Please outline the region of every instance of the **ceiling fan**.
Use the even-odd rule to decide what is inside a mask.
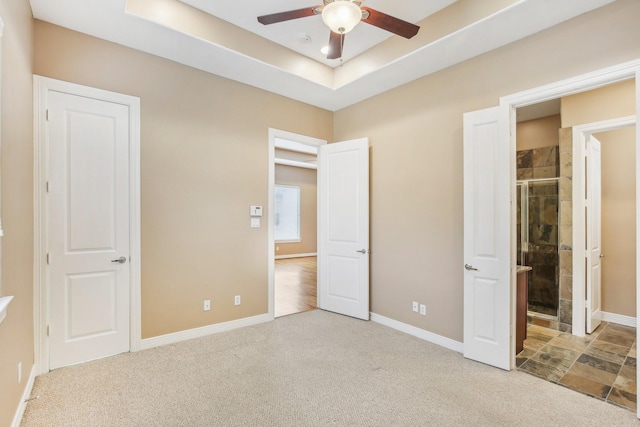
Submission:
[[[411,23],[402,20],[370,8],[360,6],[363,1],[349,0],[323,0],[323,5],[259,16],[258,21],[263,24],[267,25],[310,16],[321,15],[324,22],[331,29],[327,59],[334,59],[341,58],[344,42],[344,35],[350,31],[361,21],[409,39],[416,35],[420,27]]]

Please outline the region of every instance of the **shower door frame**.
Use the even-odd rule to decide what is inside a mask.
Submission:
[[[521,234],[520,245],[521,243],[520,255],[521,265],[527,265],[528,261],[529,243],[529,226],[528,222],[529,218],[529,203],[523,204],[524,197],[526,196],[527,201],[529,196],[529,183],[551,182],[555,182],[559,190],[559,177],[550,177],[548,178],[537,178],[517,180],[516,183],[516,192],[518,186],[521,186],[520,193],[520,206],[521,210],[520,214]],[[534,316],[545,319],[557,321],[558,319],[559,301],[559,288],[558,291],[558,298],[556,302],[556,315],[549,315],[537,312],[530,312],[527,306],[527,313]],[[557,213],[558,221],[557,226],[559,230],[560,219],[559,204]],[[559,282],[558,271],[555,276],[556,285],[559,287]],[[528,254],[525,260],[525,252]],[[523,239],[524,235],[527,238]],[[526,244],[526,251],[525,248],[525,242]]]

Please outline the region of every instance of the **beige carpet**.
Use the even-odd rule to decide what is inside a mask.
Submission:
[[[22,426],[426,426],[589,426],[640,425],[632,412],[517,371],[507,372],[467,360],[459,354],[377,324],[317,310],[277,319],[273,322],[132,354],[125,354],[55,371],[37,378],[33,393],[38,398],[29,402]]]

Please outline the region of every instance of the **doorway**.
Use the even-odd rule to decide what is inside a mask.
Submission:
[[[270,156],[268,228],[269,229],[269,312],[274,318],[306,311],[317,307],[317,151],[319,146],[326,144],[326,141],[271,128],[269,132]]]
[[[307,145],[286,139],[276,138],[275,143],[274,230],[275,246],[275,289],[274,316],[279,317],[311,310],[317,307],[317,147]]]
[[[596,139],[589,135],[627,127],[635,122],[635,89],[634,78],[562,97],[562,115],[559,98],[517,109],[516,143],[517,147],[516,174],[518,199],[528,184],[555,177],[559,180],[559,187],[551,200],[548,195],[543,195],[545,221],[553,219],[553,224],[528,224],[521,229],[522,216],[527,214],[526,210],[516,212],[517,259],[519,264],[529,265],[533,262],[544,261],[529,273],[529,303],[540,306],[541,290],[553,297],[551,303],[557,304],[556,310],[529,310],[530,318],[535,324],[578,335],[585,335],[584,300],[591,302],[591,310],[599,317],[599,296],[598,275],[593,275],[593,293],[586,294],[581,285],[587,281],[580,251],[571,251],[575,247],[583,247],[587,242],[581,230],[599,231],[600,221],[587,221],[599,227],[585,227],[585,215],[578,214],[587,208],[582,202],[588,194],[579,190],[597,186],[587,186],[584,171],[600,169],[600,162],[585,169],[585,161],[575,161],[586,156],[585,147],[592,146]],[[634,241],[628,237],[635,233],[635,222],[626,217],[634,215],[635,208],[624,205],[622,217],[608,222],[616,224],[626,221],[625,233],[618,233],[618,241],[630,242],[624,249],[626,259],[633,258],[635,253]],[[558,248],[543,256],[528,253],[526,243],[522,251],[522,237],[535,232],[546,234],[552,240],[538,246],[542,249],[548,249],[550,243],[557,244]],[[609,144],[603,148],[620,160],[628,162],[634,159],[634,130],[627,128],[628,141]],[[609,297],[609,310],[602,313],[607,320],[626,325],[635,325],[635,307],[617,307]],[[626,172],[627,180],[619,183],[618,188],[624,188],[623,200],[635,204],[634,185],[634,165]],[[609,173],[621,174],[621,168],[610,161],[603,171],[606,177]],[[618,282],[634,283],[634,262],[623,279],[616,278]],[[603,255],[594,257],[591,271],[598,272]],[[627,303],[635,293],[634,286],[623,293]],[[615,189],[616,201],[621,199],[620,189]],[[596,210],[592,209],[586,212],[598,216]],[[609,184],[607,193],[614,191]],[[554,267],[551,257],[557,259]],[[599,174],[598,179],[591,184],[600,183]],[[518,208],[523,203],[519,199]],[[611,245],[617,250],[619,245]]]
[[[635,175],[636,167],[635,116],[580,124],[612,112],[607,106],[607,93],[620,88],[620,84],[583,93],[577,99],[581,112],[565,110],[570,119],[550,129],[561,135],[557,140],[561,167],[558,173],[563,182],[561,188],[539,192],[552,202],[544,205],[553,208],[544,214],[549,220],[561,213],[561,219],[552,221],[560,229],[559,233],[550,228],[560,246],[552,251],[563,253],[564,263],[556,262],[556,268],[562,269],[563,283],[581,287],[572,294],[581,305],[581,321],[572,325],[571,304],[572,287],[559,288],[565,297],[560,318],[531,315],[539,300],[529,301],[529,325],[523,351],[517,354],[516,363],[520,370],[602,400],[637,411],[635,353],[636,331],[635,324],[636,216]],[[518,235],[523,234],[521,224],[543,231],[536,222],[522,219],[517,225]],[[589,110],[588,99],[592,95],[599,108],[585,116],[584,110]],[[518,250],[518,264],[532,265],[524,251]],[[627,83],[628,98],[636,97],[632,80]],[[518,196],[531,180],[517,181]],[[518,141],[518,165],[531,163],[522,160],[521,141]],[[582,260],[578,268],[573,261],[571,251]],[[544,270],[544,266],[533,265],[533,270]],[[554,179],[533,180],[533,182],[548,182]],[[605,266],[609,270],[606,275],[600,273]],[[543,129],[543,123],[532,123]],[[517,174],[522,175],[522,168],[517,168]],[[611,258],[604,258],[605,253],[611,253]],[[517,218],[527,218],[519,212]],[[529,280],[530,295],[533,282]],[[629,102],[632,111],[635,103]],[[616,104],[624,102],[617,98]]]
[[[573,228],[572,239],[576,248],[587,247],[586,256],[574,250],[572,261],[574,306],[573,321],[575,335],[583,336],[588,333],[602,320],[635,326],[637,314],[635,304],[628,304],[633,293],[637,293],[636,268],[637,250],[635,236],[637,220],[636,176],[637,166],[635,115],[573,126],[572,139],[573,146],[572,155],[576,160],[573,169]],[[589,159],[592,142],[603,141],[600,148],[602,161],[595,168],[585,159]],[[600,190],[602,202],[593,210],[591,201],[593,189]],[[577,214],[586,211],[586,216]],[[597,218],[589,223],[591,217]],[[597,253],[592,253],[597,246]]]
[[[515,201],[515,157],[516,137],[515,133],[516,109],[553,99],[574,95],[620,82],[637,80],[640,65],[640,61],[633,61],[602,70],[513,95],[501,98],[501,116],[505,123],[501,135],[509,142],[504,149],[511,151],[511,164],[504,167],[512,169],[513,184],[510,199]],[[515,209],[513,209],[510,233],[512,250],[515,256],[516,240],[516,216]],[[572,323],[576,325],[576,318],[580,312],[584,313],[584,299],[582,299],[581,308],[579,299],[574,299],[572,309]],[[512,284],[512,289],[515,289],[515,270],[511,268]],[[638,107],[637,102],[633,108],[634,116],[638,117]],[[634,101],[638,99],[640,91],[636,85]],[[635,273],[635,284],[637,289],[639,271]],[[512,305],[512,313],[511,318],[515,319],[515,305]],[[636,230],[634,238],[636,247],[639,241]],[[513,359],[512,366],[515,366],[515,354],[513,350],[512,355]],[[636,130],[635,143],[638,146],[638,135]],[[576,288],[575,280],[571,290]],[[639,153],[636,148],[636,159]],[[580,246],[574,241],[574,246]],[[575,209],[572,214],[576,215]],[[513,343],[511,349],[515,348]]]

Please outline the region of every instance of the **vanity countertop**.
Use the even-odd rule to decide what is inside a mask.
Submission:
[[[533,268],[529,266],[525,266],[517,265],[517,274],[529,271],[533,270],[531,269]]]

